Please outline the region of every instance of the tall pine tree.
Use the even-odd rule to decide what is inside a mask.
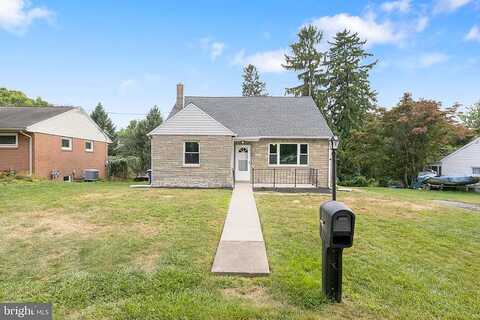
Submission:
[[[265,82],[260,81],[259,74],[256,67],[252,64],[248,64],[243,70],[243,76],[242,74],[243,79],[242,88],[242,96],[264,96],[268,95],[266,91],[266,86]]]
[[[290,45],[292,53],[292,55],[285,55],[286,64],[281,65],[286,69],[298,72],[297,78],[301,81],[300,85],[290,88],[286,88],[286,94],[292,94],[295,96],[311,96],[316,100],[317,104],[322,104],[322,89],[325,83],[325,74],[323,66],[324,58],[324,54],[317,49],[323,37],[323,34],[313,24],[302,28],[298,34],[298,41]]]
[[[101,102],[99,102],[94,110],[90,115],[90,116],[95,122],[109,137],[112,141],[108,148],[109,155],[115,155],[116,153],[118,143],[117,138],[116,129],[112,121],[109,117],[104,108]]]
[[[361,41],[357,33],[351,33],[345,29],[345,31],[337,33],[327,54],[326,66],[327,70],[325,99],[325,103],[322,110],[327,120],[331,126],[341,138],[346,139],[348,138],[352,129],[357,128],[361,125],[368,111],[374,107],[376,102],[376,92],[371,89],[369,81],[369,72],[376,65],[376,61],[364,64],[363,61],[373,55],[365,51],[364,47],[366,41]]]

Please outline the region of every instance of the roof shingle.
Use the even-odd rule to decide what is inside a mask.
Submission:
[[[185,106],[192,103],[241,137],[330,137],[333,135],[324,118],[311,97],[231,97],[207,97],[185,96]],[[170,113],[169,118],[179,111],[179,108],[175,105]]]
[[[70,110],[74,109],[74,107],[0,107],[0,129],[25,129],[31,125],[50,118]]]

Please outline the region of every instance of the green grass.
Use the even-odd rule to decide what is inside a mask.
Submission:
[[[358,213],[354,248],[344,250],[344,303],[331,305],[321,294],[321,244],[318,231],[318,206],[328,197],[319,195],[256,193],[272,273],[270,277],[256,278],[214,276],[209,272],[230,198],[229,190],[131,189],[124,183],[24,183],[0,185],[0,301],[27,301],[50,302],[54,304],[55,319],[480,319],[480,214],[458,209],[441,207],[431,200],[441,199],[480,203],[479,195],[456,192],[428,192],[374,188],[360,189],[338,196]]]
[[[370,194],[375,194],[387,198],[406,200],[418,201],[425,200],[445,200],[456,201],[479,204],[480,202],[480,194],[478,193],[458,191],[438,191],[433,190],[429,191],[423,190],[401,189],[383,188],[367,188]],[[362,190],[361,188],[356,190]]]

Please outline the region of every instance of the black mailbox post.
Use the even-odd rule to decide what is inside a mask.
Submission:
[[[343,249],[351,247],[353,243],[355,220],[355,215],[345,204],[335,201],[329,201],[322,204],[320,208],[320,234],[322,241],[322,279],[323,293],[329,298],[341,303],[342,291],[342,257]]]

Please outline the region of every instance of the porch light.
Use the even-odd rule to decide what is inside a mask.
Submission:
[[[339,138],[337,136],[333,136],[330,140],[332,150],[337,150],[338,148],[339,142]]]

